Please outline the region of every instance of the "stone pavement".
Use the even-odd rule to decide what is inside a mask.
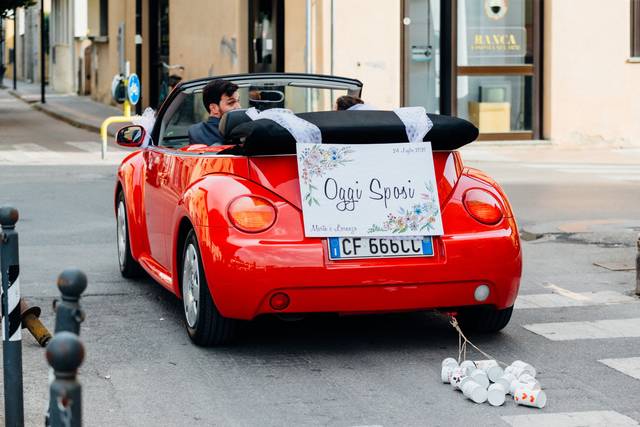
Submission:
[[[122,109],[94,101],[89,96],[79,96],[75,94],[66,94],[54,92],[47,86],[45,92],[45,104],[40,104],[41,89],[39,84],[34,84],[21,81],[17,81],[17,90],[13,90],[12,80],[5,78],[3,83],[11,94],[28,103],[34,108],[74,126],[93,131],[98,132],[103,121],[108,117],[122,115]],[[113,124],[107,129],[112,136],[124,124]]]

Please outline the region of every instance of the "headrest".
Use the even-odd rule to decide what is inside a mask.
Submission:
[[[223,136],[229,135],[234,128],[239,125],[246,122],[250,122],[251,118],[246,114],[247,109],[238,109],[227,112],[223,115],[220,121],[219,126],[219,130]]]

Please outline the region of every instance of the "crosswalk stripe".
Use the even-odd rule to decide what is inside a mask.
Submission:
[[[640,318],[631,318],[629,319],[614,319],[594,321],[563,322],[531,324],[523,325],[523,327],[532,332],[554,341],[590,339],[625,338],[640,337]]]
[[[96,152],[96,153],[101,151],[101,147],[98,142],[90,141],[84,141],[80,142],[74,141],[66,141],[65,144],[72,147],[88,152]]]
[[[501,417],[505,422],[514,427],[537,427],[541,426],[550,427],[601,427],[601,426],[614,427],[639,426],[638,422],[629,417],[615,411],[587,411],[583,412],[573,412],[519,415],[515,416],[503,416]]]
[[[44,152],[49,151],[47,148],[41,145],[33,143],[19,143],[11,145],[15,148],[13,149],[17,151],[38,152]]]
[[[53,166],[76,165],[115,165],[120,164],[123,158],[129,154],[127,151],[108,151],[104,160],[101,157],[99,152],[92,153],[88,152],[59,152],[49,151],[36,153],[23,151],[6,151],[0,150],[0,165],[32,165]]]
[[[572,293],[573,295],[558,293],[541,294],[519,295],[514,306],[515,309],[550,308],[602,305],[606,305],[630,303],[636,303],[640,302],[638,299],[615,291],[601,291],[597,292]]]
[[[640,181],[640,167],[636,165],[607,165],[585,164],[554,163],[556,164],[526,164],[528,168],[553,170],[557,172],[573,174],[596,175],[605,179],[615,181]]]
[[[638,165],[628,164],[630,165],[588,164],[556,163],[530,163],[525,165],[526,166],[531,168],[560,170],[582,172],[599,172],[604,171],[613,173],[622,171],[629,172],[637,172],[639,168]]]
[[[631,358],[626,358],[604,359],[598,361],[602,363],[627,375],[640,380],[640,357],[629,357]]]

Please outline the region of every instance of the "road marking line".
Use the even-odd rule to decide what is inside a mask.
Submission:
[[[17,144],[13,144],[13,147],[15,151],[40,152],[44,152],[49,151],[47,148],[41,145],[33,143],[19,143]]]
[[[66,152],[62,153],[56,152],[41,152],[35,153],[11,151],[4,151],[0,150],[0,165],[29,165],[54,166],[77,165],[116,165],[121,163],[124,158],[130,153],[124,151],[112,152],[107,152],[106,158],[103,161],[98,153],[78,152]]]
[[[638,172],[638,166],[633,164],[623,165],[599,164],[582,164],[560,163],[542,163],[538,164],[534,163],[529,164],[525,164],[526,167],[541,169],[552,169],[570,171],[596,172],[601,171],[609,171],[614,173],[622,171],[631,172]]]
[[[592,292],[575,294],[581,298],[569,297],[558,293],[542,294],[519,295],[514,306],[515,309],[550,308],[602,305],[607,305],[631,303],[639,303],[639,299],[613,291],[601,291],[599,292]]]
[[[574,412],[539,414],[533,414],[501,417],[505,422],[515,427],[537,427],[541,426],[550,427],[598,427],[605,426],[609,427],[638,426],[638,422],[629,417],[614,411],[586,411],[584,412]]]
[[[52,161],[59,161],[64,158],[64,154],[59,152],[52,151],[41,145],[33,143],[19,143],[17,144],[13,144],[14,151],[13,152],[13,157],[9,152],[3,151],[4,157],[12,159],[17,163],[26,163],[41,164],[43,160]]]
[[[640,380],[640,357],[632,357],[628,358],[604,359],[598,361],[606,365],[627,375]]]
[[[571,291],[560,287],[554,284],[546,284],[544,287],[551,290],[553,293],[558,294],[571,299],[578,301],[587,301],[591,298]]]
[[[614,319],[595,321],[561,322],[530,324],[522,326],[526,329],[550,340],[555,341],[586,339],[629,338],[640,337],[640,318],[632,318],[628,319]]]
[[[101,147],[97,141],[84,141],[80,142],[74,141],[68,141],[64,144],[88,152],[101,152]]]

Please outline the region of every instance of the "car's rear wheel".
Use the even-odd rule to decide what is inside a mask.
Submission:
[[[186,327],[191,340],[196,344],[202,346],[220,345],[229,342],[234,336],[237,322],[221,315],[216,307],[209,290],[202,265],[202,261],[196,235],[192,229],[187,235],[182,255],[181,275],[182,295]]]
[[[513,310],[513,306],[503,309],[496,309],[491,306],[480,306],[476,307],[466,307],[460,310],[458,318],[463,329],[483,333],[494,333],[500,331],[509,323]]]
[[[128,228],[128,222],[126,206],[124,198],[124,194],[122,191],[118,194],[116,216],[117,222],[116,226],[117,232],[117,244],[119,265],[122,276],[126,278],[135,278],[139,277],[143,274],[143,270],[139,264],[133,257],[131,253],[130,242],[130,238]]]

